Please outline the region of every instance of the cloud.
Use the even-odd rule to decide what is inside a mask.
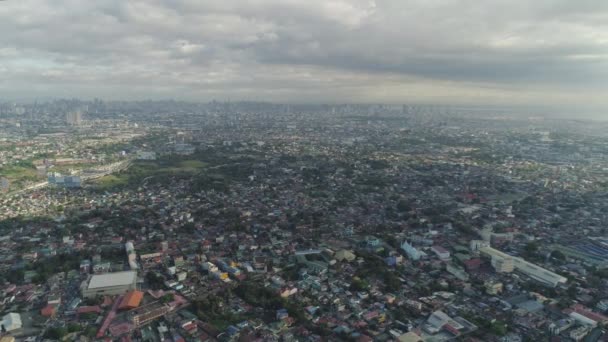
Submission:
[[[60,0],[55,1],[9,0],[0,3],[0,94],[22,98],[62,96],[124,98],[172,97],[199,100],[238,98],[280,101],[313,102],[317,101],[350,102],[356,101],[421,102],[525,103],[538,104],[549,101],[562,101],[574,105],[590,103],[608,105],[597,96],[608,91],[608,2],[588,0],[485,0],[234,0],[212,1],[195,0],[99,1]]]

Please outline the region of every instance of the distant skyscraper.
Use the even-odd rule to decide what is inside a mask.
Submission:
[[[10,182],[7,178],[3,177],[0,177],[0,192],[8,192],[10,189]]]
[[[75,126],[79,126],[82,122],[82,111],[79,109],[75,110],[73,110],[66,113],[66,123],[69,125]]]

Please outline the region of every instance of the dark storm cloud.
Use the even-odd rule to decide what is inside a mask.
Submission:
[[[11,0],[0,3],[0,92],[6,96],[26,93],[35,96],[61,96],[148,97],[159,96],[207,100],[214,97],[299,101],[348,101],[353,98],[369,101],[431,100],[437,98],[489,103],[499,101],[538,102],[557,97],[579,103],[605,104],[602,94],[608,90],[608,2],[584,0],[488,1],[458,0],[240,0],[206,1],[195,0],[105,1],[60,0],[56,1]]]

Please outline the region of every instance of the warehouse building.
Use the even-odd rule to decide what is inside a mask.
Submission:
[[[92,298],[105,295],[121,295],[136,289],[137,271],[125,271],[123,272],[118,272],[95,275],[91,276],[87,281],[83,282],[81,289],[83,297],[88,298]]]
[[[545,269],[529,262],[519,257],[514,257],[490,247],[484,247],[480,249],[481,254],[490,257],[492,261],[492,264],[496,269],[499,264],[504,270],[506,262],[510,264],[512,259],[513,268],[517,271],[527,276],[540,282],[554,287],[560,284],[566,283],[567,278]]]

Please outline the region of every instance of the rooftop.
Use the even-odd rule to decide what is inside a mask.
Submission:
[[[119,308],[122,309],[135,308],[139,306],[143,298],[143,292],[137,291],[131,291],[123,298],[120,304]]]
[[[137,273],[134,271],[125,271],[123,272],[119,272],[109,273],[97,275],[93,275],[89,283],[89,289],[93,289],[98,288],[116,286],[120,286],[132,284],[135,282]]]

